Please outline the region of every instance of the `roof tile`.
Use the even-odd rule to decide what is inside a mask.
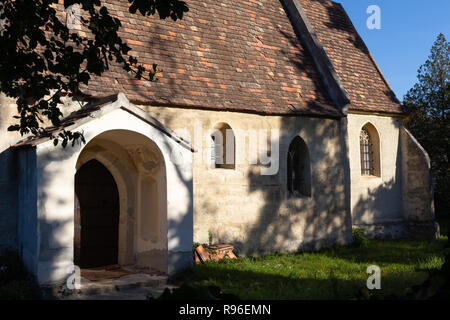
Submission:
[[[311,57],[295,34],[292,26],[279,0],[238,1],[234,0],[186,0],[190,10],[181,21],[161,20],[157,17],[143,17],[138,14],[129,14],[127,2],[114,0],[105,0],[106,5],[111,9],[111,13],[118,16],[122,23],[121,35],[130,46],[140,63],[151,66],[155,62],[162,71],[157,82],[133,81],[133,76],[114,64],[100,77],[93,77],[90,83],[99,85],[84,88],[84,93],[96,97],[102,97],[121,92],[125,93],[129,100],[137,104],[164,104],[233,111],[242,111],[266,114],[303,114],[338,117],[341,115],[328,96]]]
[[[122,21],[120,35],[130,46],[140,62],[148,68],[155,62],[162,71],[158,74],[159,82],[136,81],[119,66],[113,64],[101,77],[93,77],[88,88],[82,89],[85,94],[99,98],[122,92],[135,104],[158,104],[232,111],[252,112],[266,114],[300,114],[339,117],[340,113],[329,97],[311,57],[298,38],[279,0],[254,0],[250,1],[222,0],[185,0],[190,9],[183,19],[175,22],[169,19],[161,20],[157,17],[146,17],[128,12],[127,2],[116,0],[104,0],[110,11]],[[299,0],[351,100],[350,110],[395,113],[404,113],[394,94],[376,65],[367,48],[340,4],[326,0]]]
[[[365,44],[357,32],[341,4],[326,0],[299,0],[306,14],[309,21],[313,27],[319,40],[324,48],[337,73],[339,78],[347,92],[351,101],[350,110],[374,112],[399,113],[405,113],[392,90],[373,59]]]

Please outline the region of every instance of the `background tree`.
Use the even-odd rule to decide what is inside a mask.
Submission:
[[[9,131],[19,131],[22,135],[30,133],[34,134],[43,133],[42,125],[47,118],[54,126],[59,126],[62,115],[60,108],[61,96],[66,95],[77,96],[80,92],[80,85],[88,85],[91,75],[100,75],[108,69],[110,63],[116,63],[122,66],[125,72],[133,73],[135,78],[153,81],[157,72],[157,64],[148,70],[138,63],[136,58],[128,54],[131,49],[118,35],[118,31],[121,26],[120,20],[111,16],[101,0],[64,0],[64,8],[78,4],[81,9],[80,23],[88,32],[85,36],[75,30],[71,30],[66,26],[63,12],[57,10],[58,0],[0,0],[0,92],[16,100],[18,113],[15,117],[17,123],[9,127]],[[161,19],[171,18],[174,20],[181,19],[188,8],[185,2],[180,0],[128,0],[130,12],[134,14],[138,12],[144,16],[158,14]],[[74,142],[79,138],[83,139],[80,133],[63,132],[60,137],[54,137],[56,145],[60,138],[64,146],[70,141]]]
[[[440,34],[432,47],[428,60],[418,69],[418,83],[404,96],[404,104],[413,111],[406,125],[427,151],[431,159],[433,173],[436,213],[439,218],[444,218],[441,222],[448,223],[450,207],[450,170],[449,166],[450,150],[450,125],[449,121],[450,93],[450,44],[442,33]],[[413,288],[413,292],[410,298],[419,299],[433,298],[438,299],[447,299],[450,295],[450,254],[446,255],[445,261],[441,269],[433,272],[427,280],[422,284]]]
[[[450,204],[450,170],[449,166],[450,150],[450,124],[449,119],[450,97],[450,44],[446,39],[444,35],[440,34],[431,49],[431,54],[425,64],[421,66],[418,72],[418,82],[414,86],[404,97],[404,104],[409,107],[412,113],[407,123],[408,128],[426,150],[431,158],[434,184],[436,212],[438,216],[449,218]]]

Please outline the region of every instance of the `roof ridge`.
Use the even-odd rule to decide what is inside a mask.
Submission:
[[[132,78],[115,65],[99,77],[93,77],[87,87],[83,87],[82,91],[86,96],[97,97],[123,91],[133,103],[186,107],[201,109],[205,107],[219,111],[248,112],[267,115],[290,115],[319,116],[337,118],[342,117],[340,110],[330,98],[309,52],[295,34],[294,29],[279,0],[244,1],[220,0],[185,0],[191,10],[180,21],[160,20],[152,16],[143,18],[133,16],[129,13],[125,4],[119,0],[111,0],[106,3],[111,14],[119,17],[122,23],[121,35],[143,65],[151,65],[156,62],[162,71],[158,75],[159,81],[150,83]],[[262,41],[257,41],[255,34],[263,37]]]
[[[305,12],[301,4],[298,0],[281,0],[285,5],[288,14],[291,18],[291,22],[297,30],[297,34],[303,41],[305,43],[311,54],[321,77],[330,96],[341,112],[346,113],[347,106],[350,102],[348,95],[338,76],[338,75],[329,57],[322,44],[316,35],[315,29],[309,21]]]
[[[388,81],[375,61],[366,44],[356,29],[342,4],[331,0],[296,0],[301,3],[317,34],[317,38],[322,42],[323,47],[350,99],[349,110],[355,111],[405,115],[408,113],[398,99]]]

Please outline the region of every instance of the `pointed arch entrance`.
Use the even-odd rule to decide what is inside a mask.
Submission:
[[[84,259],[82,255],[75,258],[75,224],[83,226],[81,220],[76,222],[74,209],[81,206],[75,205],[75,183],[90,161],[95,160],[97,168],[92,176],[87,173],[85,178],[97,178],[87,182],[93,184],[103,180],[103,186],[91,194],[98,195],[101,189],[111,189],[115,182],[119,199],[118,246],[108,258],[116,260],[113,253],[117,251],[117,264],[141,269],[150,269],[170,274],[192,265],[193,216],[193,195],[192,159],[193,148],[169,129],[139,108],[129,103],[123,94],[106,99],[103,104],[87,105],[62,122],[68,129],[83,133],[86,143],[64,148],[60,144],[55,147],[53,141],[47,137],[29,140],[23,150],[24,160],[30,191],[29,205],[21,217],[20,226],[22,257],[25,264],[40,284],[62,283],[74,269],[75,260]],[[109,238],[107,247],[115,247],[115,234]],[[96,262],[88,261],[89,265],[96,264],[109,264],[109,261]],[[78,237],[83,250],[81,231]],[[100,169],[105,179],[98,178]],[[106,197],[107,203],[116,198]],[[117,207],[113,202],[114,213]]]
[[[112,265],[134,265],[166,272],[167,268],[167,193],[165,161],[157,145],[151,140],[139,133],[127,130],[111,130],[99,134],[86,145],[78,158],[75,185],[76,201],[75,206],[74,263],[82,268],[98,267]]]

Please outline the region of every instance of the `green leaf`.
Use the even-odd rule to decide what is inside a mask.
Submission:
[[[13,125],[9,126],[7,130],[10,131],[19,131],[21,127],[19,126],[21,125]]]

